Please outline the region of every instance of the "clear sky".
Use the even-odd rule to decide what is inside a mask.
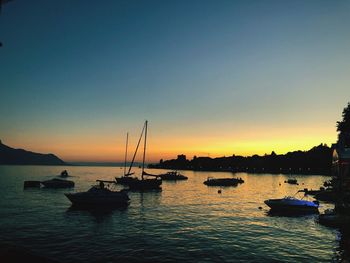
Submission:
[[[130,151],[134,147],[145,119],[149,120],[148,161],[173,158],[180,153],[199,156],[248,155],[269,153],[273,150],[280,154],[292,150],[305,150],[321,143],[332,144],[336,139],[336,123],[350,98],[350,1],[301,1],[269,1],[265,0],[223,1],[133,1],[39,0],[35,1],[15,0],[4,5],[0,17],[0,40],[4,44],[0,49],[0,138],[7,145],[45,153],[52,152],[67,161],[123,161],[126,132],[130,132]]]

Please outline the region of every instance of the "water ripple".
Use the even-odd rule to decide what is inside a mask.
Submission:
[[[129,193],[131,204],[126,210],[111,210],[103,213],[89,210],[78,210],[70,208],[70,203],[63,194],[68,190],[35,189],[23,191],[23,180],[42,180],[50,178],[67,168],[76,184],[76,190],[86,190],[98,179],[112,180],[122,170],[112,167],[76,167],[0,166],[0,190],[2,197],[0,201],[0,242],[8,242],[29,248],[38,253],[65,262],[238,262],[318,262],[341,261],[347,252],[344,238],[338,231],[317,225],[314,215],[299,217],[288,217],[272,216],[267,213],[268,209],[262,202],[266,199],[295,194],[299,187],[282,183],[289,176],[279,175],[268,175],[241,174],[235,175],[244,179],[246,183],[234,188],[222,188],[222,193],[218,194],[218,188],[203,186],[203,181],[208,177],[232,177],[232,173],[214,173],[183,171],[185,175],[189,177],[188,181],[173,183],[163,182],[163,191],[146,193]],[[321,176],[297,176],[298,180],[304,183],[304,187],[317,188],[328,178]],[[322,204],[324,209],[329,208],[330,204]],[[163,171],[152,171],[157,174]],[[262,210],[257,209],[262,206]]]

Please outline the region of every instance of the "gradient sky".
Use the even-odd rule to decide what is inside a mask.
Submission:
[[[144,121],[149,120],[148,161],[173,158],[180,153],[199,156],[248,155],[269,153],[273,150],[280,154],[292,150],[306,150],[321,143],[332,144],[336,139],[336,123],[350,98],[350,1],[248,1],[127,1],[39,0],[35,1],[15,0],[5,5],[0,16],[0,40],[4,43],[0,50],[0,139],[7,145],[45,153],[52,152],[67,161],[123,161],[126,132],[130,132],[130,152],[136,143]]]

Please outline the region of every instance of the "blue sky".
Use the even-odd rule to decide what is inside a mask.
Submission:
[[[102,1],[24,1],[16,0],[4,5],[0,19],[0,39],[3,43],[0,53],[0,84],[1,92],[0,117],[1,126],[0,137],[6,144],[46,152],[54,152],[68,160],[107,160],[122,159],[122,146],[126,131],[133,131],[135,140],[145,118],[150,121],[150,145],[153,158],[173,156],[177,153],[199,154],[207,152],[212,155],[265,153],[276,150],[281,152],[298,148],[306,149],[316,143],[330,143],[336,139],[335,124],[349,100],[350,66],[350,1]]]

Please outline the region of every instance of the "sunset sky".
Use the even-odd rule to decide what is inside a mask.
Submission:
[[[293,150],[306,150],[321,143],[331,144],[336,141],[336,121],[341,119],[341,112],[350,100],[350,1],[249,1],[166,1],[73,1],[69,0],[55,1],[42,0],[32,1],[15,0],[4,5],[0,17],[0,41],[4,44],[0,49],[0,139],[9,146],[45,153],[53,153],[66,161],[122,161],[124,156],[126,132],[130,131],[130,145],[129,152],[133,151],[144,121],[149,120],[148,152],[147,162],[155,162],[162,158],[175,158],[177,154],[184,153],[191,159],[193,155],[215,157],[220,156],[261,154],[274,152],[283,153]]]

